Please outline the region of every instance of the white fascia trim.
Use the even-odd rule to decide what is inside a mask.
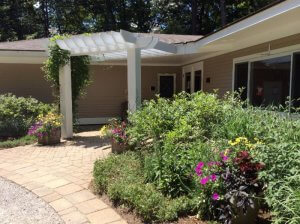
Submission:
[[[243,20],[226,28],[215,33],[209,36],[203,38],[198,41],[193,43],[181,44],[177,45],[178,47],[178,52],[184,54],[193,53],[197,53],[199,48],[208,44],[237,32],[248,28],[262,22],[284,13],[293,9],[300,7],[300,1],[298,0],[287,0],[261,12],[257,14]]]
[[[81,125],[86,125],[103,124],[108,124],[110,119],[116,118],[114,117],[97,117],[95,118],[79,118],[78,120],[78,124]]]

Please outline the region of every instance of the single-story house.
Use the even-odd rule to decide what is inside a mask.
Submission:
[[[206,36],[179,35],[148,33],[131,33],[126,31],[97,33],[89,35],[77,35],[57,42],[62,49],[69,50],[72,55],[89,55],[93,58],[90,68],[93,83],[87,88],[86,96],[79,101],[79,123],[84,124],[97,124],[104,123],[112,117],[119,117],[122,112],[122,105],[128,101],[130,110],[134,110],[139,105],[141,100],[154,98],[156,94],[166,97],[170,97],[175,93],[182,91],[191,93],[198,91],[212,92],[217,89],[219,95],[244,87],[243,99],[248,98],[253,105],[283,104],[289,96],[293,99],[300,99],[300,0],[284,0],[276,3],[231,24]],[[20,41],[0,43],[0,94],[11,93],[21,96],[31,96],[41,101],[49,103],[53,101],[52,91],[49,83],[45,79],[41,68],[48,55],[49,39],[36,39]],[[71,123],[69,102],[70,96],[70,66],[65,66],[61,71],[61,103],[64,116],[64,123]],[[69,126],[65,131],[64,137],[72,137],[72,130]]]

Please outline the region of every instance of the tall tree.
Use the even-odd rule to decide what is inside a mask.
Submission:
[[[226,13],[226,5],[225,0],[220,0],[220,4],[221,18],[221,26],[225,26],[227,22]]]

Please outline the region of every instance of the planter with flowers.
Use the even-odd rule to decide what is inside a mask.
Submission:
[[[110,123],[110,133],[109,135],[111,139],[112,151],[114,153],[121,153],[125,151],[128,147],[128,137],[126,134],[126,123],[123,121],[121,121],[116,119],[112,119]]]
[[[61,131],[61,115],[51,112],[47,113],[49,114],[39,116],[36,122],[33,126],[31,126],[28,132],[29,135],[33,135],[37,137],[38,139],[38,143],[44,145],[51,145],[60,143]]]
[[[258,200],[261,196],[264,185],[258,178],[259,171],[263,169],[264,165],[260,162],[256,162],[250,153],[255,146],[255,144],[251,144],[246,138],[239,138],[234,142],[230,142],[232,147],[221,152],[218,160],[205,163],[200,161],[194,170],[200,179],[201,189],[204,195],[205,206],[209,209],[210,217],[207,218],[218,220],[226,224],[237,223],[235,224],[256,223],[258,212]]]

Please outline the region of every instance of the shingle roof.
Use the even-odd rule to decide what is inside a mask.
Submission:
[[[47,48],[49,42],[49,38],[40,38],[42,39],[25,40],[9,42],[0,42],[0,50],[21,51],[45,51]],[[176,43],[184,43],[192,41],[195,41],[201,38],[203,36],[195,35],[185,35],[165,34],[161,34],[143,33],[139,33],[139,35],[144,36],[154,36],[159,38],[161,42],[171,43],[175,44]]]
[[[15,50],[22,51],[45,51],[47,48],[49,41],[49,39],[47,38],[42,38],[40,39],[26,40],[7,42],[0,42],[0,50],[6,50],[17,51]]]

